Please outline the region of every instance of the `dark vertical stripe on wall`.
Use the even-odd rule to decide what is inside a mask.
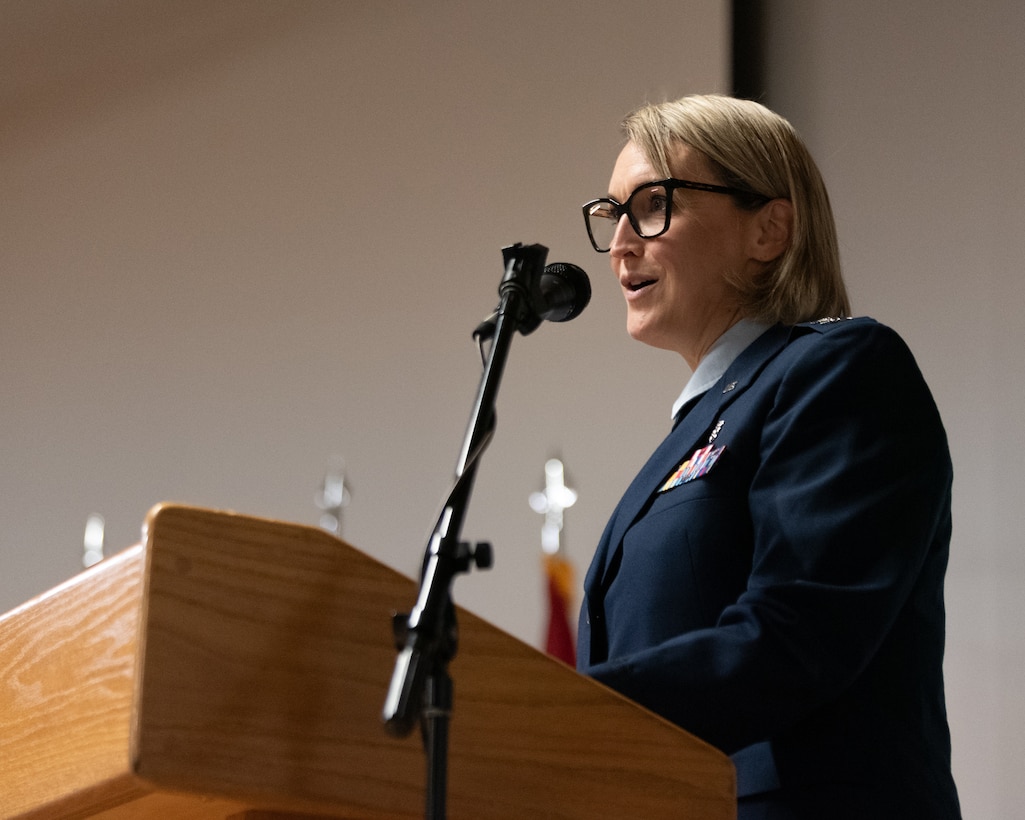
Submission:
[[[765,63],[764,20],[766,0],[732,0],[731,10],[732,22],[731,50],[732,90],[736,97],[762,101],[765,96]]]

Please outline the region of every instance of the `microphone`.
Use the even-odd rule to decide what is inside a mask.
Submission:
[[[532,331],[540,320],[558,322],[568,321],[578,316],[587,306],[591,297],[591,289],[588,276],[581,268],[570,263],[551,263],[544,268],[531,294],[531,304],[535,321],[523,323]],[[485,341],[493,336],[498,315],[497,309],[484,319],[473,332],[473,337],[479,341]]]
[[[536,311],[542,320],[557,322],[569,321],[579,315],[588,305],[591,295],[591,288],[587,274],[578,266],[568,263],[552,263],[545,267],[539,280],[538,287],[543,307]]]

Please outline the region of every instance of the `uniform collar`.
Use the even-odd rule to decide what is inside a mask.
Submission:
[[[705,392],[720,379],[739,354],[767,330],[771,324],[751,319],[742,318],[719,337],[701,360],[672,408],[672,417],[675,417],[682,407],[691,399]]]

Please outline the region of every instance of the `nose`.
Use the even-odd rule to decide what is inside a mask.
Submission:
[[[614,257],[620,257],[637,253],[637,244],[643,242],[641,238],[633,228],[627,215],[623,213],[619,218],[610,245],[610,255]]]

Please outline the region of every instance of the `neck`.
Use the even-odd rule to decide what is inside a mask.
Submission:
[[[690,369],[694,371],[718,339],[744,317],[741,309],[737,308],[725,317],[719,317],[718,321],[708,322],[696,338],[694,344],[679,351]]]

